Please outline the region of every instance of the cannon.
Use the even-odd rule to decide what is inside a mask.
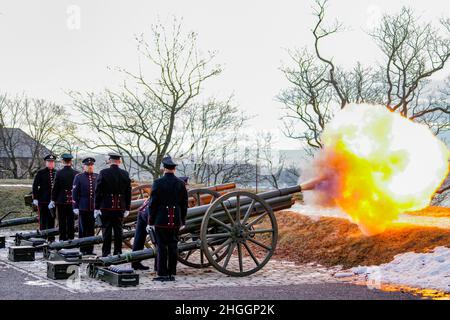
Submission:
[[[22,225],[36,223],[39,221],[37,215],[33,215],[33,212],[37,212],[37,208],[32,205],[32,196],[30,192],[29,194],[25,195],[24,198],[25,205],[31,207],[32,211],[30,215],[28,216],[16,218],[8,219],[4,219],[7,218],[9,215],[14,214],[21,214],[21,212],[17,211],[12,211],[5,214],[1,217],[0,218],[0,228],[4,228],[9,227]]]
[[[189,190],[189,206],[192,207],[201,204],[207,204],[209,203],[225,192],[236,188],[236,183],[228,183],[204,188],[197,188]],[[151,185],[142,185],[135,187],[132,191],[134,195],[141,195],[132,201],[130,215],[124,219],[124,223],[135,223],[138,211],[141,210],[146,200],[145,198],[141,198],[141,196],[148,196],[151,190]],[[38,230],[23,232],[19,232],[14,235],[16,245],[20,245],[22,240],[27,240],[31,238],[46,238],[50,236],[54,236],[59,235],[59,228],[52,228],[50,229]],[[22,221],[29,218],[16,218]],[[32,217],[35,218],[37,223],[37,217]],[[1,225],[1,218],[0,220],[0,227]]]
[[[49,244],[41,245],[44,250],[44,256],[48,257],[50,251],[58,251],[64,249],[68,249],[79,248],[87,246],[99,244],[103,243],[103,238],[101,235],[93,236],[70,240],[55,242]],[[124,230],[122,236],[123,240],[131,238],[134,236],[135,230]]]
[[[38,217],[36,216],[31,215],[26,217],[22,217],[9,219],[4,219],[7,217],[12,214],[20,214],[20,212],[15,211],[11,211],[0,217],[0,228],[4,228],[9,227],[21,225],[34,223],[38,222]]]
[[[32,260],[34,260],[34,252],[43,250],[44,257],[49,258],[52,252],[57,252],[64,249],[70,249],[79,248],[87,246],[99,244],[103,243],[103,237],[100,235],[94,236],[62,241],[49,243],[41,243],[36,245],[30,246],[15,246],[9,247],[9,259],[13,261],[29,261],[28,259],[22,260],[22,256],[32,257]],[[123,234],[122,236],[123,240],[131,238],[134,236],[135,230],[124,230]]]
[[[260,270],[268,263],[276,248],[278,233],[277,223],[274,211],[290,208],[294,202],[293,194],[301,191],[313,189],[319,180],[313,180],[302,184],[256,194],[244,191],[233,191],[217,197],[211,204],[197,206],[188,209],[186,226],[180,232],[179,252],[185,261],[189,261],[187,256],[196,256],[193,265],[200,267],[212,266],[221,273],[232,276],[240,277],[250,275]],[[156,252],[153,247],[139,251],[129,252],[114,256],[89,259],[82,261],[88,264],[88,274],[94,278],[98,268],[103,267],[155,258]],[[202,263],[202,257],[206,259],[207,263]]]

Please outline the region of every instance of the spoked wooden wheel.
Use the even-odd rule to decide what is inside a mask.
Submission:
[[[278,233],[276,219],[272,209],[263,198],[249,192],[235,191],[224,195],[217,199],[206,212],[202,222],[200,235],[202,250],[210,264],[219,271],[230,276],[247,276],[260,270],[269,261],[275,250],[277,241]],[[212,249],[209,243],[221,240],[221,244]],[[223,261],[216,261],[216,255],[227,255]],[[222,230],[218,232],[215,226],[220,226]]]
[[[195,268],[203,268],[211,266],[201,249],[200,245],[199,234],[197,233],[188,233],[180,236],[180,243],[187,243],[198,242],[197,249],[195,249],[179,253],[178,257],[178,261],[188,266]],[[194,207],[197,206],[211,203],[220,197],[220,193],[212,190],[199,188],[189,190],[188,193],[190,207]],[[225,255],[216,255],[215,258],[219,261],[225,257]],[[211,248],[216,248],[213,244]]]
[[[188,191],[189,205],[189,207],[196,207],[201,205],[210,204],[220,197],[220,193],[216,191],[203,188],[196,188]]]

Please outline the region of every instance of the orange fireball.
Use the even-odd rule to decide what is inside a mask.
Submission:
[[[353,221],[358,224],[365,234],[375,234],[383,231],[405,211],[419,210],[429,205],[432,196],[442,183],[448,172],[449,149],[425,126],[409,120],[396,113],[391,112],[382,106],[362,104],[350,104],[336,114],[324,130],[322,137],[324,147],[315,159],[314,167],[320,175],[325,174],[327,178],[316,187],[321,203],[337,205],[350,216]]]

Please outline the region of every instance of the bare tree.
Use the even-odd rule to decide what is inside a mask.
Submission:
[[[300,168],[296,165],[292,164],[289,164],[285,166],[286,174],[287,172],[286,179],[286,183],[289,185],[293,185],[298,183],[299,179],[301,176],[301,172]]]
[[[253,167],[250,163],[250,159],[245,154],[239,145],[236,137],[227,145],[223,145],[219,148],[213,151],[208,159],[207,173],[208,172],[207,178],[210,183],[208,184],[215,184],[237,182],[244,185],[248,183],[253,172]]]
[[[342,89],[339,85],[336,76],[337,69],[331,58],[326,58],[321,54],[320,49],[320,44],[323,39],[331,35],[343,30],[343,26],[340,22],[336,20],[332,25],[328,27],[324,26],[325,11],[327,0],[316,0],[315,3],[317,5],[313,8],[317,21],[312,31],[314,39],[314,48],[316,57],[326,65],[328,74],[324,81],[330,84],[334,88],[335,92],[338,97],[340,105],[343,109],[348,102],[348,97],[345,96]]]
[[[188,163],[190,162],[189,171],[185,169],[183,172],[191,175],[195,183],[205,183],[206,176],[210,171],[211,160],[217,160],[212,157],[214,150],[222,149],[225,146],[231,147],[239,138],[241,129],[248,118],[236,107],[232,105],[232,97],[224,101],[220,101],[216,99],[211,99],[205,103],[196,103],[187,108],[183,117],[185,124],[183,127],[187,129],[184,146],[185,150],[183,154],[187,155]]]
[[[32,177],[40,167],[42,163],[41,158],[46,149],[53,151],[63,135],[59,133],[61,127],[66,113],[63,107],[54,103],[41,99],[30,99],[24,96],[18,96],[10,98],[5,94],[0,97],[0,147],[6,155],[8,160],[2,165],[2,169],[10,172],[14,178]],[[32,139],[26,139],[22,132],[26,133]],[[24,164],[24,153],[28,161]]]
[[[261,166],[267,172],[262,177],[261,181],[265,181],[270,184],[271,187],[278,189],[281,177],[285,168],[285,157],[280,153],[275,154],[272,148],[273,142],[273,135],[270,133],[262,133],[257,136],[259,151],[259,159]]]
[[[186,134],[180,115],[192,104],[199,95],[206,80],[221,73],[220,66],[210,66],[216,54],[211,52],[204,56],[199,51],[197,47],[197,34],[193,32],[183,34],[181,24],[175,19],[170,32],[160,23],[152,27],[151,43],[147,42],[143,35],[137,38],[140,56],[144,58],[148,65],[148,69],[159,73],[155,80],[150,80],[145,76],[141,65],[137,74],[126,70],[120,70],[134,82],[134,90],[125,82],[120,91],[107,90],[102,94],[71,92],[75,107],[82,114],[84,121],[84,125],[99,133],[98,141],[89,141],[89,148],[99,148],[104,147],[118,151],[126,155],[139,167],[148,171],[156,178],[161,175],[160,167],[163,156],[169,154],[183,158],[185,154],[179,153]]]
[[[332,58],[325,57],[321,50],[321,44],[324,39],[342,30],[342,24],[337,21],[330,26],[325,26],[325,15],[327,0],[315,0],[314,14],[317,19],[312,32],[314,39],[314,54],[310,54],[306,49],[290,58],[295,64],[295,69],[281,68],[292,87],[282,92],[278,98],[285,106],[287,113],[284,117],[284,131],[286,136],[306,142],[311,155],[313,150],[322,147],[320,135],[324,127],[331,117],[333,108],[336,104],[343,108],[350,102],[384,104],[389,110],[398,112],[412,120],[426,124],[437,134],[448,130],[450,110],[448,102],[449,94],[448,85],[441,88],[439,96],[431,89],[432,85],[430,77],[443,68],[450,56],[450,19],[440,20],[440,29],[434,27],[429,23],[422,23],[414,14],[413,10],[403,7],[397,15],[383,15],[380,24],[369,33],[384,55],[385,59],[379,63],[377,68],[364,67],[359,63],[351,70],[347,71],[335,64]]]
[[[312,32],[314,39],[314,48],[313,53],[306,48],[301,50],[289,51],[289,55],[294,67],[283,66],[281,69],[291,86],[279,94],[277,99],[284,104],[286,113],[283,117],[283,132],[288,137],[306,142],[306,150],[311,156],[315,149],[322,148],[321,134],[325,126],[339,107],[343,109],[348,102],[381,102],[382,85],[380,85],[379,74],[371,68],[365,68],[358,62],[352,70],[346,71],[334,64],[333,59],[324,57],[320,50],[320,45],[324,39],[342,30],[343,26],[337,21],[329,27],[324,26],[325,20],[325,10],[327,1],[316,0],[314,10],[317,20]]]
[[[410,107],[420,94],[421,86],[427,85],[431,76],[443,68],[450,56],[450,20],[442,20],[440,25],[447,29],[447,34],[443,35],[441,31],[428,23],[422,23],[416,18],[413,9],[403,7],[399,13],[394,15],[384,15],[379,25],[370,34],[386,57],[381,66],[384,75],[383,79],[386,85],[385,98],[387,108],[392,111],[399,111],[403,116],[416,119],[429,113],[440,112],[450,114],[450,110],[437,107],[422,108],[418,109]]]
[[[239,138],[237,135],[231,139],[225,137],[225,141],[220,141],[211,145],[198,162],[193,156],[190,160],[186,158],[178,168],[179,172],[187,176],[193,176],[195,183],[208,185],[212,185],[233,182],[238,182],[244,185],[251,183],[253,166],[250,162],[250,158],[246,152],[241,147],[238,140]]]
[[[418,98],[411,102],[409,108],[412,114],[409,118],[415,121],[420,122],[425,124],[432,130],[435,135],[441,135],[444,140],[445,138],[444,133],[450,130],[450,76],[445,80],[444,84],[436,87],[429,86],[428,88],[422,89],[423,93],[419,90]]]
[[[333,113],[330,103],[333,98],[333,92],[331,87],[325,79],[327,71],[327,67],[320,63],[315,56],[305,49],[300,51],[293,51],[289,52],[291,59],[294,63],[294,67],[282,67],[282,71],[287,79],[290,83],[291,87],[281,92],[277,97],[278,101],[283,103],[287,112],[283,118],[284,124],[283,131],[286,136],[296,139],[305,141],[311,148],[321,148],[320,134],[331,117]],[[300,121],[301,127],[297,126]]]

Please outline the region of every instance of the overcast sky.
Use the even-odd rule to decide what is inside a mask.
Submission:
[[[282,62],[288,62],[285,49],[311,45],[312,41],[310,30],[314,22],[310,0],[248,1],[182,0],[178,1],[122,0],[88,0],[84,1],[48,0],[31,1],[15,0],[0,0],[0,91],[12,94],[24,92],[30,96],[46,98],[65,105],[70,102],[63,90],[97,91],[121,83],[122,75],[107,68],[118,66],[133,70],[137,68],[138,58],[134,36],[143,32],[149,34],[150,26],[158,20],[169,21],[172,16],[183,17],[185,29],[199,32],[199,46],[201,50],[218,50],[218,56],[216,61],[224,66],[224,73],[206,87],[205,97],[214,95],[226,96],[234,92],[236,105],[256,117],[250,121],[251,130],[271,130],[280,136],[277,142],[277,148],[298,148],[297,144],[279,134],[281,106],[274,98],[287,84],[279,69]],[[339,19],[349,30],[324,43],[324,52],[334,56],[337,63],[350,67],[358,60],[366,64],[374,64],[380,57],[380,53],[366,33],[378,20],[383,12],[394,13],[403,5],[411,6],[427,20],[437,20],[441,17],[450,15],[450,1],[434,0],[420,1],[376,0],[347,0],[343,1],[329,1],[328,20]],[[449,73],[449,69],[438,73],[437,78],[442,78]],[[79,22],[75,17],[79,11]]]

